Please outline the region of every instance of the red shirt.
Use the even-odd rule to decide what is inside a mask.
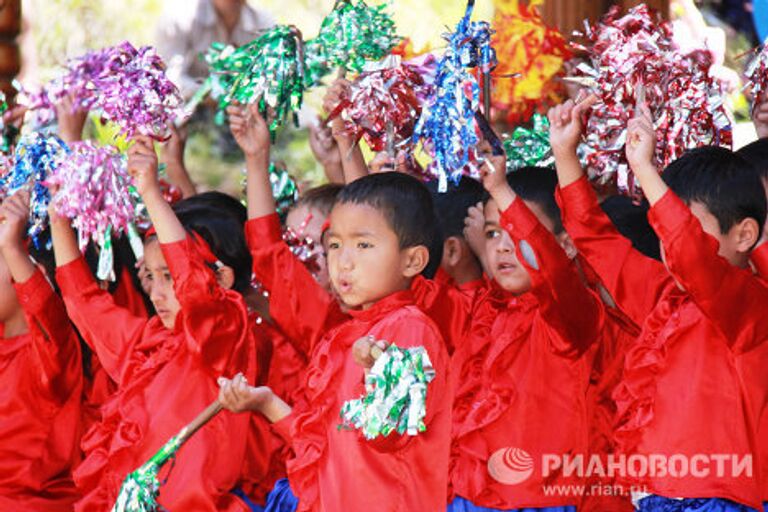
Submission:
[[[335,301],[319,287],[311,276],[280,239],[278,217],[271,215],[248,221],[246,228],[249,240],[258,242],[262,249],[253,249],[255,277],[270,291],[270,311],[277,324],[286,331],[293,330],[292,340],[301,339],[312,356],[303,382],[301,396],[291,415],[273,426],[291,442],[294,455],[288,462],[288,475],[292,489],[299,499],[299,511],[363,510],[382,511],[444,511],[447,476],[441,468],[447,467],[450,438],[450,396],[447,385],[448,371],[447,353],[437,327],[414,303],[411,291],[397,292],[379,301],[366,311],[349,311],[351,319],[341,314]],[[394,434],[382,439],[367,441],[357,432],[338,429],[341,406],[345,401],[364,395],[364,370],[354,362],[351,347],[356,340],[367,335],[387,340],[402,348],[424,346],[436,371],[436,377],[428,386],[425,424],[428,430],[413,437]],[[315,312],[303,319],[299,313]]]
[[[768,318],[764,313],[768,292],[748,270],[736,268],[717,255],[718,241],[704,233],[699,222],[681,200],[670,191],[650,210],[649,219],[663,243],[669,273],[664,265],[637,252],[628,240],[620,236],[598,205],[596,196],[585,177],[560,191],[565,226],[581,253],[595,270],[621,309],[636,323],[644,325],[639,340],[627,354],[622,381],[614,394],[617,404],[619,425],[616,434],[617,445],[625,455],[639,454],[684,455],[692,462],[694,455],[729,454],[741,460],[756,453],[755,422],[749,407],[748,393],[737,369],[737,357],[756,349],[768,336]],[[627,476],[628,483],[646,486],[649,492],[668,497],[703,498],[716,497],[728,499],[757,508],[760,504],[757,478],[738,471],[732,473],[730,464],[722,477],[647,475]],[[675,279],[686,289],[685,293],[676,286]]]
[[[29,333],[16,337],[4,339],[0,343],[0,458],[0,510],[48,511],[69,511],[79,496],[72,481],[71,470],[80,459],[82,372],[79,342],[70,324],[63,303],[40,272],[36,271],[27,281],[15,284],[15,289],[29,327]]]
[[[479,506],[500,509],[578,505],[579,499],[571,496],[546,495],[542,486],[582,483],[574,479],[566,479],[557,470],[546,476],[541,465],[543,454],[585,454],[587,450],[587,416],[586,391],[589,375],[589,364],[585,354],[602,329],[603,311],[598,299],[583,283],[573,265],[550,232],[546,230],[522,201],[517,200],[501,215],[501,223],[519,247],[524,240],[533,248],[537,269],[518,252],[518,259],[528,270],[532,283],[531,292],[515,297],[494,288],[489,289],[473,313],[469,336],[462,344],[463,354],[454,356],[459,373],[455,411],[453,459],[450,473],[453,492]],[[530,458],[531,475],[517,482],[504,459],[510,448],[524,451]]]
[[[245,303],[240,295],[217,284],[213,273],[203,261],[190,239],[160,246],[174,281],[174,290],[181,307],[174,330],[165,329],[157,316],[147,320],[115,305],[111,296],[97,286],[84,260],[79,259],[57,270],[57,276],[71,317],[85,338],[93,343],[93,348],[110,377],[118,383],[118,390],[102,408],[102,419],[84,437],[82,445],[86,458],[73,475],[84,496],[75,509],[79,511],[102,511],[111,509],[125,476],[148,460],[156,451],[218,396],[217,377],[242,371],[251,382],[257,382],[255,347]],[[179,451],[174,468],[159,497],[160,504],[171,510],[247,510],[247,506],[229,492],[238,484],[246,454],[250,416],[223,411],[189,440]],[[255,460],[268,454],[251,453]]]
[[[758,246],[752,253],[751,260],[758,274],[764,279],[768,279],[768,241]],[[767,225],[764,229],[768,229]]]
[[[485,287],[484,279],[469,282],[459,286],[440,268],[434,280],[428,280],[419,275],[413,282],[411,288],[414,293],[416,302],[423,311],[433,320],[440,330],[449,354],[453,354],[457,345],[465,336],[470,324],[470,312],[478,295],[482,293]]]
[[[116,390],[117,386],[104,369],[95,353],[92,353],[90,370],[91,378],[86,380],[84,393],[85,397],[83,406],[84,422],[84,432],[88,431],[92,425],[100,421],[100,408]],[[125,308],[138,317],[148,318],[147,311],[141,295],[132,282],[130,273],[127,268],[123,267],[117,287],[112,295],[116,305]],[[91,347],[93,343],[87,342]]]
[[[752,402],[754,414],[757,422],[757,438],[759,443],[759,460],[762,500],[768,503],[768,377],[766,377],[766,368],[768,368],[768,344],[763,344],[759,349],[745,354],[738,359],[738,367],[745,379]],[[763,283],[768,282],[768,243],[763,243],[752,252],[752,262]]]

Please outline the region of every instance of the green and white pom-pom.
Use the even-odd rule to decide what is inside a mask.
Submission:
[[[366,377],[366,393],[362,398],[350,400],[343,404],[340,414],[342,421],[341,428],[360,430],[366,439],[374,439],[380,436],[386,437],[393,432],[414,436],[426,430],[425,424],[427,384],[434,379],[435,373],[427,352],[423,346],[403,350],[392,344],[376,361]]]
[[[126,477],[121,487],[120,492],[111,512],[156,512],[165,509],[159,505],[157,500],[162,483],[158,479],[158,474],[163,465],[175,456],[180,447],[208,422],[216,416],[223,408],[219,400],[215,400],[191,422],[185,426],[153,455],[147,462]]]
[[[123,483],[112,512],[154,512],[160,509],[157,499],[161,485],[158,479],[159,470],[177,451],[185,439],[182,434],[172,437],[149,461],[127,476]]]

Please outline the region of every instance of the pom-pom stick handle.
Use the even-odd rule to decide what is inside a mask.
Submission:
[[[217,400],[215,400],[192,421],[181,430],[178,435],[179,445],[183,444],[203,426],[215,417],[222,409],[222,405],[217,398]]]

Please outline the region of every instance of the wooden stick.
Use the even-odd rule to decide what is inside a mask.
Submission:
[[[217,415],[222,409],[222,405],[217,398],[193,420],[182,429],[179,433],[179,445],[183,444],[196,432],[203,426]]]

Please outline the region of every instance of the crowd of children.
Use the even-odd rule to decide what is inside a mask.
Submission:
[[[768,97],[754,108],[754,120],[760,140],[736,152],[717,147],[691,149],[659,173],[655,162],[656,136],[650,111],[642,102],[627,126],[626,158],[647,202],[636,204],[626,197],[597,195],[578,157],[586,113],[599,98],[584,94],[548,111],[553,167],[526,167],[507,173],[505,156],[484,152],[479,180],[466,176],[443,191],[436,181],[423,183],[409,154],[394,160],[382,154],[369,164],[338,118],[312,133],[312,146],[322,163],[331,162],[338,182],[304,191],[281,222],[270,182],[270,128],[257,103],[227,108],[230,131],[246,159],[246,205],[220,192],[195,193],[179,155],[169,165],[179,172],[184,198],[170,205],[161,191],[154,140],[138,135],[128,151],[128,169],[152,224],[143,236],[144,258],[137,263],[116,241],[118,280],[112,285],[95,278],[93,258],[82,254],[71,221],[48,209],[52,252],[27,242],[30,195],[24,190],[4,199],[0,212],[0,511],[111,511],[125,479],[215,399],[225,408],[188,441],[163,473],[158,503],[170,511],[593,512],[768,512],[768,246],[766,233],[768,166]],[[345,403],[366,393],[366,377],[389,346],[425,351],[434,376],[426,386],[423,428],[369,438],[340,424]],[[67,104],[59,112],[62,139],[79,140],[84,120]],[[326,95],[324,108],[333,112],[350,83],[338,78]],[[314,248],[310,266],[286,241],[286,232]]]

